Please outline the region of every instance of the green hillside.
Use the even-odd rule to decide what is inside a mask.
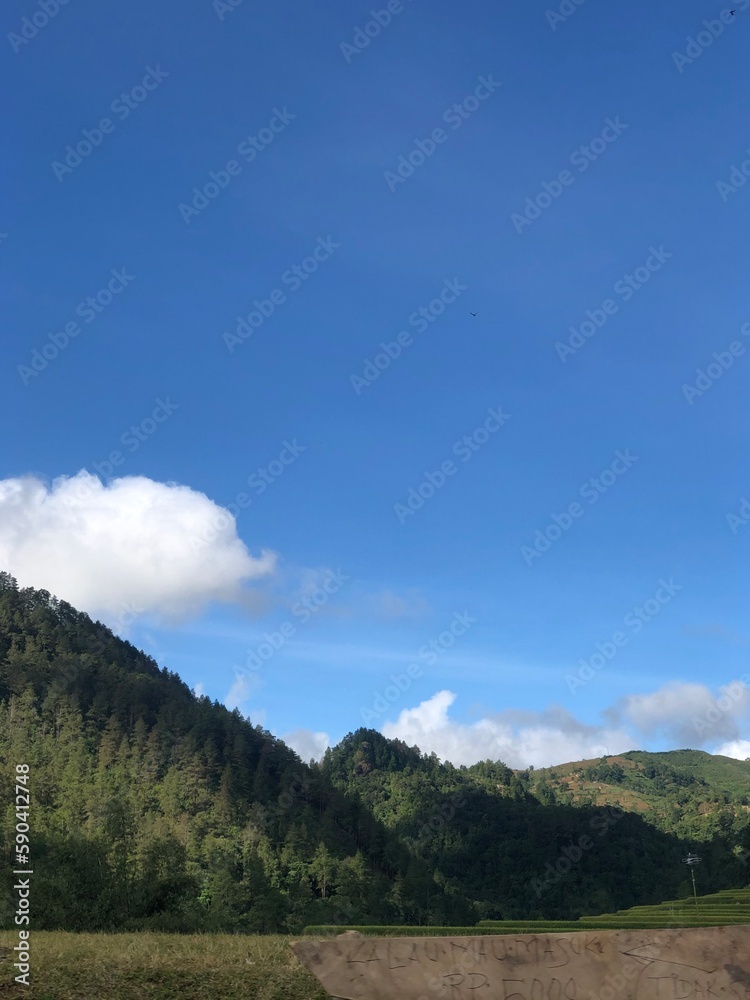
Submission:
[[[713,788],[732,794],[736,793],[750,796],[750,760],[742,761],[732,758],[711,754],[698,750],[682,749],[655,754],[642,751],[631,751],[624,756],[644,765],[664,764],[678,772],[689,774],[699,780],[709,782]]]
[[[309,921],[334,922],[391,917],[390,889],[398,881],[401,905],[415,921],[426,920],[430,911],[456,923],[472,919],[472,904],[462,897],[449,897],[433,880],[431,871],[357,801],[333,788],[319,770],[309,768],[280,740],[220,705],[195,696],[179,678],[90,618],[42,591],[19,590],[10,577],[0,576],[0,792],[3,848],[8,858],[13,841],[13,787],[16,763],[29,764],[36,928],[296,931]],[[13,916],[8,903],[0,913],[6,927]]]
[[[747,884],[750,825],[729,762],[720,758],[721,775],[712,781],[713,758],[661,764],[668,755],[626,755],[620,771],[588,777],[582,772],[612,764],[612,759],[538,772],[514,772],[497,760],[459,769],[369,729],[350,734],[316,766],[305,765],[283,742],[218,703],[196,697],[179,678],[81,612],[41,591],[19,589],[12,577],[0,573],[0,837],[8,858],[14,843],[13,789],[16,763],[30,766],[30,819],[36,925],[39,929],[299,932],[307,924],[473,925],[479,919],[570,919],[689,894],[682,857],[689,848],[705,857],[699,875],[701,891]],[[571,784],[593,788],[602,803],[614,795],[637,797],[650,808],[603,807]],[[669,827],[661,818],[674,795],[683,816]],[[0,924],[11,925],[10,902],[0,894]]]
[[[592,930],[635,929],[739,925],[750,925],[750,886],[743,889],[727,889],[714,894],[669,901],[654,905],[632,907],[614,913],[580,917],[577,921],[481,920],[476,927],[440,927],[417,928],[406,926],[356,926],[348,928],[370,936],[395,936],[424,935],[464,936],[489,934],[552,933]],[[341,933],[342,927],[326,926],[309,926],[304,929],[307,936],[326,936]]]
[[[653,905],[633,907],[610,914],[581,918],[581,923],[590,924],[596,922],[600,927],[615,926],[621,927],[634,926],[702,926],[732,924],[750,924],[750,886],[744,888],[724,890],[717,893],[668,901]]]
[[[561,765],[534,772],[531,786],[533,793],[545,801],[577,805],[592,804],[613,806],[637,813],[660,830],[676,834],[683,839],[704,841],[732,830],[739,832],[746,826],[750,812],[750,761],[740,761],[695,750],[677,750],[661,753],[633,751],[621,755]]]
[[[715,889],[745,883],[749,876],[750,830],[747,810],[724,791],[660,763],[640,765],[629,761],[613,775],[630,768],[634,773],[631,785],[654,806],[650,811],[633,804],[636,793],[629,786],[624,794],[612,775],[608,786],[599,772],[581,780],[579,773],[606,766],[601,761],[570,764],[558,770],[588,787],[583,794],[574,795],[561,779],[554,783],[554,770],[515,772],[500,762],[484,762],[468,768],[456,768],[389,740],[374,730],[358,730],[326,754],[322,769],[336,786],[361,799],[382,823],[415,845],[415,851],[431,858],[443,876],[464,885],[482,915],[508,919],[549,917],[568,918],[691,893],[690,878],[681,860],[688,850],[698,850],[704,859],[699,877],[704,888]],[[694,823],[659,824],[659,811],[682,810]],[[583,850],[578,848],[581,837],[589,837]],[[612,906],[614,898],[629,901]]]

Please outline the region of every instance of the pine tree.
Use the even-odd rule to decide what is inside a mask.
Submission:
[[[311,861],[309,870],[320,893],[322,899],[326,899],[334,885],[335,873],[335,863],[330,853],[324,844],[320,842]]]

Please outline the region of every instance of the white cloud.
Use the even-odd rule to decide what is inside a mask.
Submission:
[[[275,568],[275,554],[266,550],[254,558],[237,535],[234,518],[202,493],[173,483],[164,484],[141,476],[114,479],[106,485],[84,469],[75,476],[55,479],[50,486],[33,476],[0,480],[0,566],[18,579],[20,585],[41,588],[109,623],[129,607],[137,612],[178,619],[198,612],[211,602],[247,602],[246,583],[270,576]]]
[[[384,618],[389,620],[400,619],[421,619],[430,612],[430,605],[418,590],[412,589],[401,595],[391,590],[387,589],[372,596],[369,601],[369,608],[376,617]]]
[[[206,692],[203,684],[199,682],[193,687],[193,692],[198,699],[204,696]]]
[[[251,697],[261,686],[260,680],[256,675],[236,672],[234,681],[224,700],[225,706],[231,711],[238,708],[243,715],[247,714]]]
[[[628,696],[608,714],[612,720],[624,718],[643,733],[649,736],[661,734],[683,747],[699,747],[711,741],[736,739],[740,735],[739,724],[750,707],[750,691],[745,684],[738,680],[721,687],[716,695],[705,685],[677,681],[668,683],[655,692]]]
[[[397,738],[457,765],[474,763],[483,759],[500,759],[513,768],[542,767],[572,761],[612,755],[642,746],[644,737],[665,737],[679,747],[697,747],[723,739],[724,743],[711,752],[744,760],[750,756],[750,740],[741,738],[742,721],[750,710],[750,689],[742,678],[721,686],[716,693],[703,685],[684,682],[669,682],[651,693],[631,695],[602,713],[607,724],[594,726],[583,724],[562,707],[552,706],[540,712],[509,710],[489,715],[473,723],[456,722],[448,716],[457,696],[449,690],[440,691],[414,708],[402,710],[396,721],[383,724],[382,731],[387,738]]]
[[[744,739],[739,739],[723,744],[715,749],[712,753],[719,755],[735,758],[743,761],[750,758],[750,740]]]
[[[307,763],[312,759],[320,760],[330,743],[330,739],[327,733],[303,729],[299,729],[288,733],[280,738],[296,752],[303,761]]]
[[[580,723],[563,708],[552,708],[540,713],[508,712],[485,718],[471,724],[455,722],[448,717],[448,711],[456,699],[454,692],[443,690],[414,708],[402,711],[396,722],[383,724],[382,731],[387,738],[397,738],[428,753],[435,752],[439,757],[456,765],[469,765],[483,759],[500,759],[513,768],[542,767],[569,761],[600,757],[606,754],[616,754],[633,748],[633,740],[624,730],[590,726]]]

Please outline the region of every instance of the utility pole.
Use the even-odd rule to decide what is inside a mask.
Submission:
[[[702,858],[690,852],[682,861],[689,866],[691,874],[695,902],[698,915],[700,912],[697,895],[694,869],[697,864],[701,863]]]

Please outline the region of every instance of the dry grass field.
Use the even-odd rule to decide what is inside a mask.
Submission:
[[[19,942],[14,932],[0,932],[0,1000],[144,1000],[305,1000],[331,1000],[296,959],[289,946],[291,938],[276,936],[131,934],[73,934],[61,932],[31,932],[32,971],[30,988],[14,983],[13,957],[6,951]]]

